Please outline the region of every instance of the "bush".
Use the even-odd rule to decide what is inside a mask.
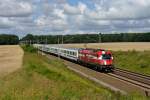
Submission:
[[[131,51],[119,51],[113,52],[114,58],[114,60],[115,66],[120,68],[128,70],[133,71],[144,74],[148,74],[149,76],[150,72],[150,63],[149,65],[150,59],[150,51],[139,51],[131,50],[133,51],[129,50]]]
[[[37,52],[37,49],[35,48],[31,45],[26,44],[28,45],[24,45],[21,47],[25,50],[24,51],[33,53]]]

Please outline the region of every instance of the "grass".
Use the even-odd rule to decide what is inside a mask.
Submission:
[[[130,51],[121,51],[113,52],[115,64],[115,66],[120,68],[125,69],[136,72],[145,74],[150,75],[150,51],[137,51],[134,50]]]
[[[8,75],[1,79],[0,80],[0,99],[3,100],[140,100],[147,99],[144,97],[139,95],[133,94],[135,95],[124,96],[119,93],[115,93],[94,83],[90,81],[85,78],[81,77],[73,72],[67,69],[66,67],[61,60],[55,59],[48,59],[44,56],[38,55],[37,53],[33,52],[32,53],[27,50],[23,49],[25,50],[23,62],[23,67],[21,68],[15,72]]]

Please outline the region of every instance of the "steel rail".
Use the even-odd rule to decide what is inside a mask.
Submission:
[[[115,69],[113,74],[117,75],[128,78],[129,79],[142,83],[150,86],[150,76],[137,73],[125,70],[116,68],[117,69]]]
[[[150,75],[146,75],[139,73],[126,70],[125,69],[115,68],[115,71],[119,71],[127,73],[141,77],[146,79],[150,80]]]

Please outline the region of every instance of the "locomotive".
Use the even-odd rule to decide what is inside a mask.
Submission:
[[[78,62],[81,63],[85,63],[91,65],[93,65],[94,68],[98,70],[111,71],[113,71],[114,68],[113,63],[113,57],[111,52],[109,51],[108,51],[101,49],[83,49],[79,50]]]
[[[48,45],[34,44],[34,48],[35,47],[44,52],[50,53],[65,58],[69,60],[71,60],[78,63],[83,64],[91,65],[94,69],[104,71],[113,71],[114,68],[113,63],[113,57],[111,52],[109,51],[108,51],[101,49],[93,49],[85,48],[87,49],[81,48],[64,48],[58,47],[54,45]]]

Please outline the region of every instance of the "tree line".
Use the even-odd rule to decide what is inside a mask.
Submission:
[[[14,44],[18,44],[19,42],[19,41],[21,42],[34,44],[33,43],[47,44],[45,43],[49,44],[72,43],[90,43],[107,42],[150,42],[150,33],[121,33],[119,34],[81,34],[65,35],[36,35],[28,34],[25,36],[20,40],[19,39],[20,38],[16,35],[8,34],[0,34],[0,45]]]
[[[7,34],[0,34],[0,45],[14,45],[19,43],[19,37],[17,35]]]
[[[20,40],[23,42],[30,43],[31,43],[50,44],[71,43],[90,43],[107,42],[150,42],[150,33],[128,33],[112,34],[103,34],[99,33],[101,34],[82,34],[66,35],[36,35],[28,34]]]

